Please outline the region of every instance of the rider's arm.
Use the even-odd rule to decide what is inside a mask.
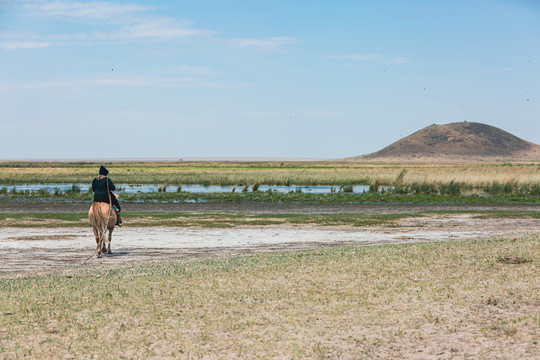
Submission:
[[[110,191],[114,191],[115,190],[115,186],[112,181],[113,180],[108,179],[109,183],[109,189]]]

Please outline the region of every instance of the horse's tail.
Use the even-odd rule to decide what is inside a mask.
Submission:
[[[93,227],[98,230],[100,244],[104,241],[108,244],[110,242],[106,236],[106,232],[108,228],[108,224],[110,216],[110,213],[105,215],[102,211],[102,207],[97,203],[92,204],[93,210],[93,214],[90,220]]]

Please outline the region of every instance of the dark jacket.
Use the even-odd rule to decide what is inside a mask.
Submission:
[[[100,180],[97,178],[94,179],[92,183],[92,190],[95,194],[94,195],[94,202],[102,202],[109,203],[109,192],[115,190],[115,186],[111,180],[107,177],[105,177]],[[115,196],[111,194],[111,198]],[[108,188],[106,187],[108,182]]]

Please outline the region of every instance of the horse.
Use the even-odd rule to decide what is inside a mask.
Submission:
[[[97,247],[97,258],[102,258],[102,252],[107,254],[111,254],[110,244],[113,230],[117,220],[116,214],[111,205],[103,202],[94,202],[90,208],[88,214],[91,225],[96,239]],[[108,239],[106,239],[106,235],[107,229],[109,232]]]

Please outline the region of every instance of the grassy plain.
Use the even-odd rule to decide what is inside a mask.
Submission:
[[[387,164],[325,161],[327,162],[116,162],[103,164],[109,168],[111,177],[116,183],[133,184],[164,184],[173,185],[191,184],[214,185],[251,185],[255,184],[276,185],[366,185],[411,186],[415,184],[439,184],[459,183],[465,189],[479,189],[498,184],[513,184],[533,186],[540,184],[540,163],[453,163],[441,164],[403,163]],[[0,162],[0,184],[47,183],[89,183],[96,175],[100,164],[83,162],[79,163],[59,162],[52,163],[38,162]]]
[[[0,357],[4,359],[37,358],[249,358],[505,358],[535,359],[540,353],[540,285],[538,274],[540,263],[540,238],[536,236],[513,239],[494,238],[482,240],[357,247],[165,262],[101,270],[90,268],[39,275],[0,279]]]

